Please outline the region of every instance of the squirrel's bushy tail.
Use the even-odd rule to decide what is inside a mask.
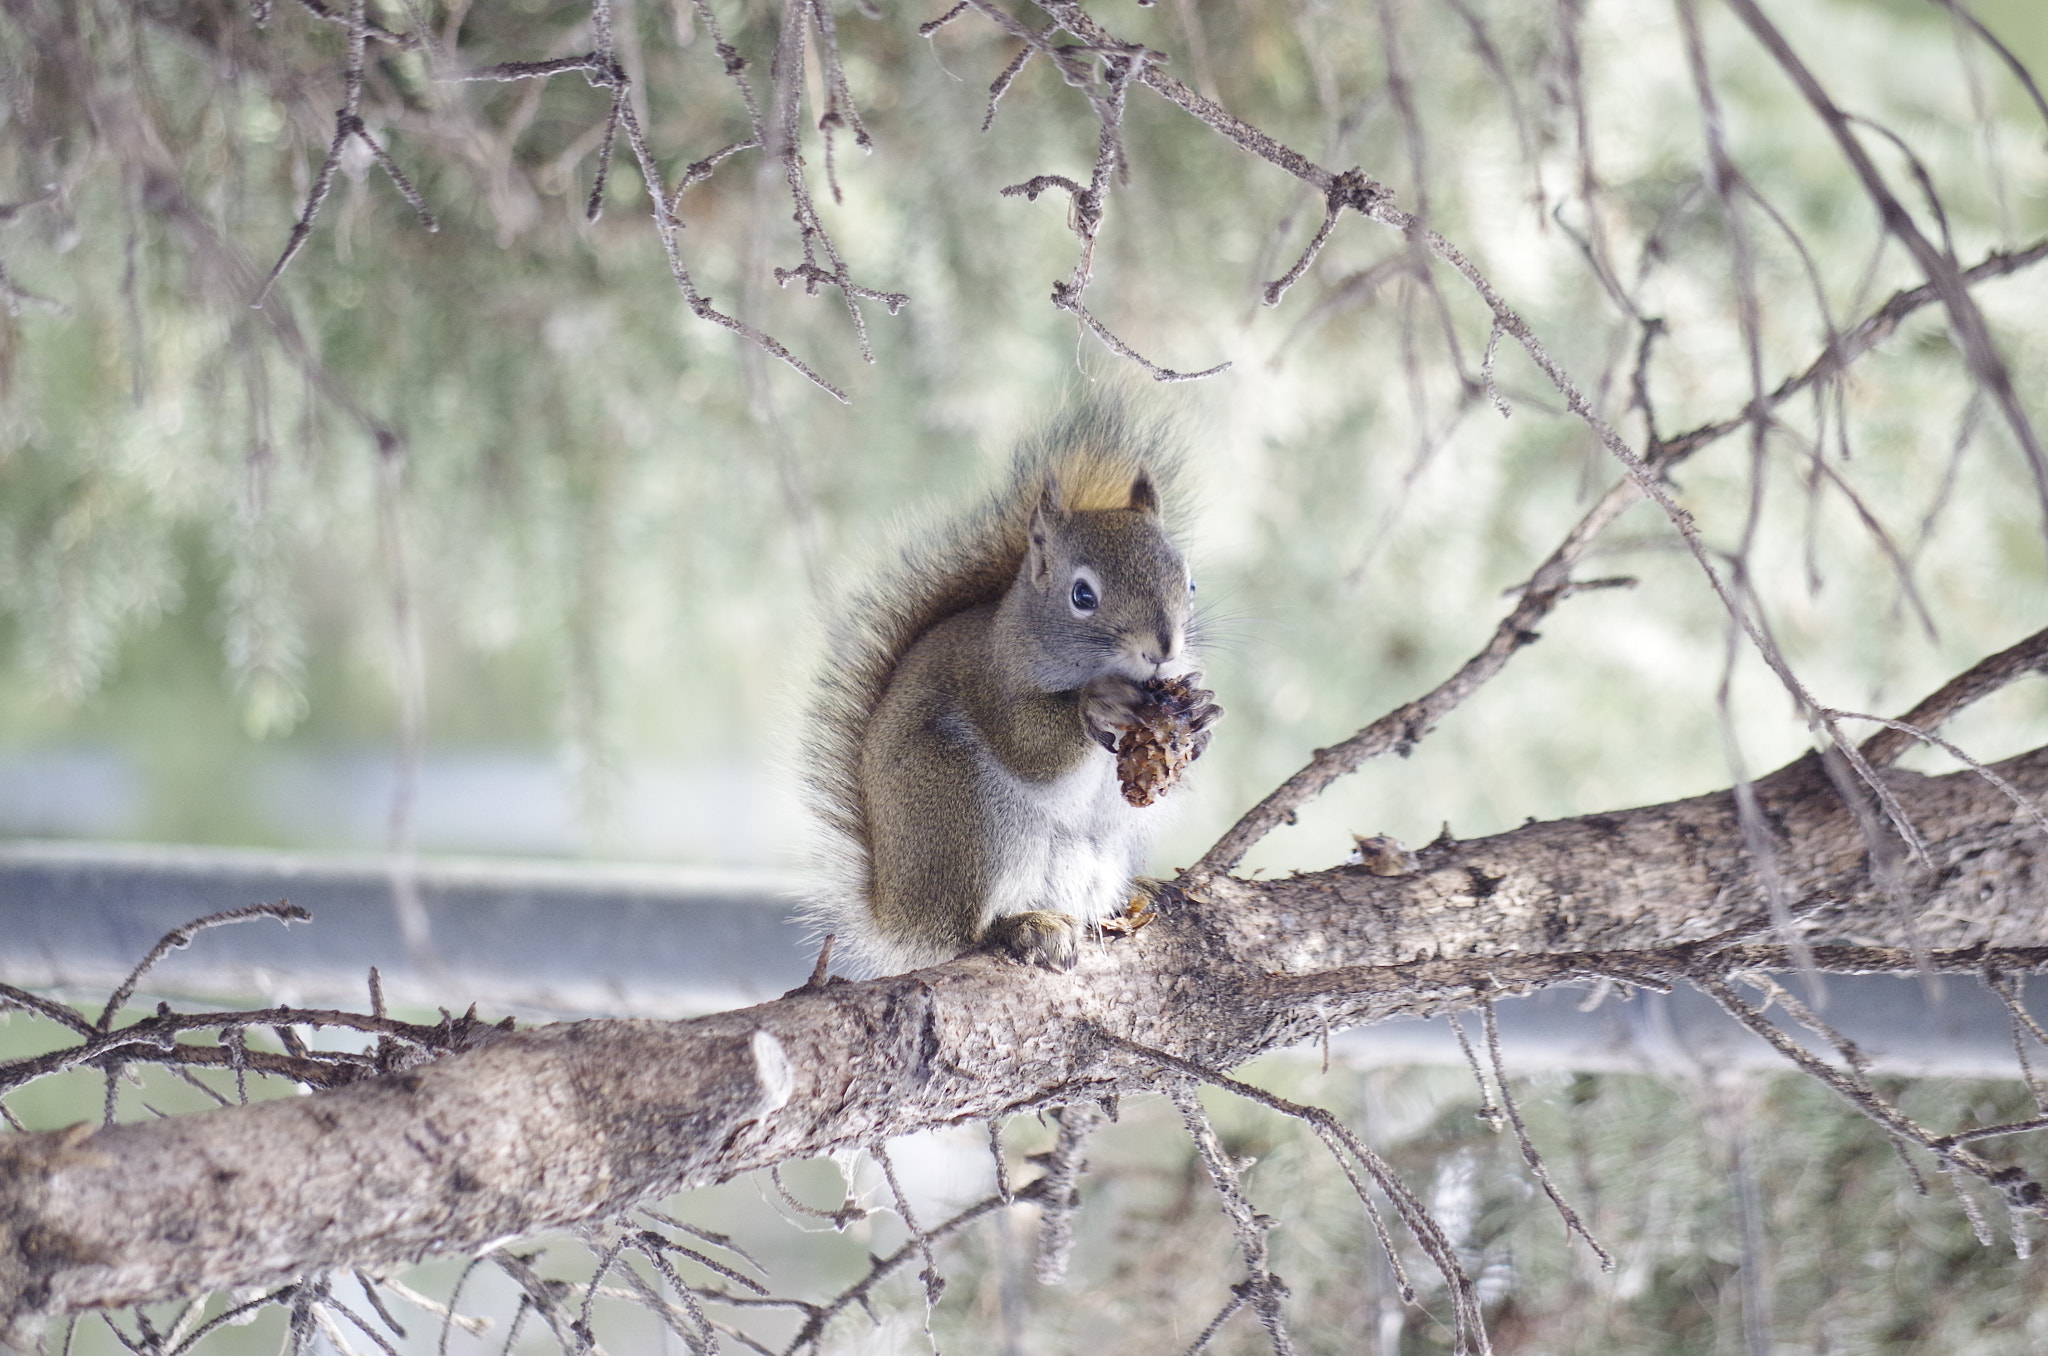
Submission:
[[[1070,510],[1123,508],[1138,472],[1148,471],[1160,492],[1169,522],[1178,517],[1176,488],[1180,459],[1163,421],[1134,415],[1119,398],[1097,396],[1068,410],[1019,445],[1005,485],[973,512],[910,534],[895,565],[858,594],[835,622],[798,753],[810,807],[824,830],[814,864],[823,879],[804,910],[815,937],[836,934],[835,957],[857,972],[886,963],[885,950],[867,920],[871,876],[870,837],[859,777],[861,751],[869,721],[901,658],[930,627],[957,612],[999,600],[1013,583],[1024,558],[1031,514],[1049,479],[1058,484],[1062,506]]]

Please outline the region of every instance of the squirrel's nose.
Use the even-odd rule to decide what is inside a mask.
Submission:
[[[1154,645],[1145,649],[1144,660],[1156,666],[1164,664],[1175,658],[1178,648],[1178,635],[1173,629],[1162,629],[1153,637]]]

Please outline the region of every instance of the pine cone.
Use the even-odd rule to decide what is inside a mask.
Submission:
[[[1141,684],[1147,700],[1130,713],[1135,723],[1123,730],[1116,747],[1117,769],[1126,801],[1135,807],[1147,807],[1173,786],[1204,746],[1192,724],[1193,716],[1209,697],[1185,678],[1154,679]]]

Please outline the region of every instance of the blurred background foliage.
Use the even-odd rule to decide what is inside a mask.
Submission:
[[[1064,202],[999,196],[1036,173],[1086,174],[1097,132],[1085,102],[1039,62],[976,130],[1011,45],[971,13],[920,39],[929,11],[838,14],[847,72],[875,148],[827,147],[806,131],[809,182],[858,281],[913,298],[898,317],[865,307],[877,362],[860,363],[843,305],[772,281],[801,255],[779,166],[746,151],[681,197],[683,255],[714,302],[778,337],[853,397],[845,406],[680,304],[629,159],[616,162],[599,223],[583,220],[608,96],[574,75],[508,84],[441,84],[421,55],[374,47],[363,113],[440,221],[429,234],[367,157],[351,154],[304,251],[253,310],[333,132],[346,35],[297,4],[19,0],[0,13],[0,257],[12,300],[0,322],[0,832],[307,846],[418,846],[764,865],[795,861],[804,837],[786,769],[824,618],[921,518],[973,500],[1048,407],[1134,374],[1045,300],[1074,259]],[[1229,374],[1138,395],[1183,426],[1198,506],[1188,536],[1212,622],[1211,683],[1231,712],[1158,862],[1183,863],[1310,752],[1440,681],[1484,641],[1518,583],[1618,473],[1537,370],[1504,345],[1495,375],[1514,416],[1503,421],[1477,381],[1488,321],[1455,275],[1417,275],[1405,242],[1353,215],[1278,308],[1259,304],[1322,218],[1317,195],[1137,90],[1089,304],[1154,362]],[[1360,164],[1467,253],[1638,448],[1646,433],[1631,381],[1646,317],[1662,320],[1646,383],[1662,434],[1739,414],[1750,396],[1734,246],[1751,254],[1766,388],[1916,275],[1788,79],[1714,0],[1697,15],[1731,158],[1760,196],[1730,215],[1713,189],[1678,7],[1659,0],[1219,3],[1097,6],[1112,30],[1166,52],[1180,78],[1331,169]],[[1795,1351],[2036,1351],[2040,1266],[1976,1244],[1952,1200],[1918,1198],[1878,1134],[1801,1080],[1690,1087],[1623,1077],[1558,1077],[1529,1092],[1538,1138],[1624,1261],[1618,1279],[1595,1279],[1473,1111],[1462,1074],[1341,1072],[1299,1094],[1362,1112],[1368,1133],[1463,1216],[1504,1350],[1743,1351],[1741,1182],[1762,1207],[1779,1342]],[[2042,502],[2007,426],[1975,393],[1938,308],[1923,308],[1819,400],[1791,401],[1757,457],[1739,432],[1676,469],[1673,487],[1821,702],[1894,715],[1959,668],[2041,626],[2048,595]],[[1511,668],[1413,752],[1343,782],[1252,857],[1261,870],[1329,865],[1359,831],[1419,840],[1703,792],[1797,756],[1810,736],[1654,511],[1635,507],[1580,572],[1638,581],[1568,600]],[[1965,264],[2048,237],[2048,118],[1949,8],[1920,0],[1812,0],[1771,6],[1923,227]],[[1214,1213],[1184,1141],[1118,1126],[1077,1270],[1100,1281],[1013,1349],[1073,1350],[1112,1312],[1173,1351],[1236,1274],[1220,1227],[1206,1261],[1191,1241]],[[1448,1339],[1415,1317],[1385,1329],[1362,1222],[1297,1132],[1231,1131],[1269,1163],[1251,1178],[1314,1350],[1439,1350]],[[648,137],[668,176],[746,134],[746,112],[687,3],[612,5]],[[472,66],[588,51],[587,5],[510,0],[417,6]],[[2048,362],[2048,274],[2037,268],[1975,289],[2037,419]],[[1950,731],[1986,759],[2042,744],[2048,707],[2039,683],[2008,688]],[[1024,1243],[987,1234],[941,1320],[993,1333]],[[2048,17],[2033,0],[1982,0],[1974,12],[2022,61],[2048,70]],[[717,6],[763,93],[779,14],[765,2]],[[1914,1097],[1984,1100],[1983,1120],[2025,1113],[2015,1087],[1928,1085]],[[415,6],[375,0],[373,16],[404,29]]]
[[[306,246],[260,311],[249,308],[331,139],[346,32],[298,6],[218,3],[19,5],[6,25],[0,259],[20,294],[0,336],[0,716],[12,830],[216,842],[382,846],[395,745],[425,741],[415,830],[422,845],[762,863],[788,859],[801,837],[774,754],[795,721],[827,616],[915,518],[971,501],[1047,407],[1132,373],[1045,301],[1073,260],[1063,203],[998,195],[1037,172],[1086,173],[1096,132],[1085,102],[1036,62],[980,133],[987,86],[1013,47],[971,13],[920,40],[910,16],[843,16],[845,64],[876,149],[856,150],[806,142],[809,179],[857,280],[913,298],[896,318],[866,304],[878,362],[860,363],[838,298],[774,287],[770,271],[800,258],[779,166],[747,151],[682,196],[683,255],[714,302],[779,337],[854,397],[843,406],[678,303],[624,146],[597,225],[583,219],[607,97],[576,75],[503,84],[433,82],[423,55],[374,45],[364,113],[440,220],[428,234],[366,155],[351,153]],[[1487,323],[1466,287],[1442,267],[1418,280],[1403,242],[1353,216],[1279,308],[1257,304],[1321,217],[1315,194],[1142,90],[1130,100],[1130,182],[1112,196],[1090,304],[1154,361],[1185,370],[1233,360],[1223,377],[1143,394],[1184,426],[1200,509],[1188,535],[1215,623],[1210,677],[1233,715],[1160,862],[1183,862],[1308,753],[1445,677],[1616,469],[1511,343],[1497,362],[1507,421],[1477,388]],[[1387,3],[1112,7],[1104,18],[1243,116],[1334,168],[1360,163],[1468,253],[1638,446],[1630,376],[1643,316],[1664,320],[1647,376],[1662,433],[1740,413],[1748,396],[1727,215],[1704,181],[1701,117],[1675,9],[1659,2],[1477,7]],[[1739,433],[1677,470],[1677,493],[1719,551],[1739,551],[1757,490],[1745,575],[1774,633],[1824,703],[1893,714],[1958,667],[2034,628],[2043,606],[2043,513],[2006,427],[1973,394],[1937,307],[1923,308],[1816,407],[1795,399],[1756,467]],[[1641,582],[1572,600],[1512,670],[1403,762],[1367,769],[1265,846],[1262,865],[1326,865],[1358,830],[1417,839],[1665,798],[1727,783],[1730,732],[1756,772],[1798,753],[1808,737],[1760,665],[1729,653],[1726,621],[1668,526],[1637,507],[1584,570]],[[1938,4],[1802,4],[1777,17],[1841,103],[1898,136],[1918,160],[1865,129],[1896,189],[1965,263],[2048,234],[2045,123],[2022,86]],[[1753,204],[1739,211],[1756,265],[1765,384],[1807,366],[1826,338],[1917,278],[1792,87],[1717,5],[1699,14],[1732,159],[1796,241]],[[638,2],[616,10],[652,146],[669,174],[746,134],[746,113],[688,5]],[[588,9],[541,2],[426,10],[470,65],[587,51]],[[1977,291],[2037,413],[2044,283],[2026,271]],[[2048,732],[2041,693],[2019,689],[1961,731],[1974,753],[2008,754]],[[758,3],[724,16],[764,99],[777,16]],[[2048,53],[2048,20],[2018,0],[1982,17],[2023,58]],[[434,816],[434,804],[489,800],[495,767],[503,813]],[[1939,194],[1939,224],[1911,179],[1916,163]],[[1911,594],[1857,505],[1910,568]]]

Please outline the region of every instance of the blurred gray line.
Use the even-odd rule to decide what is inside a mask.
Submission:
[[[88,1000],[108,993],[163,934],[204,914],[284,898],[313,912],[309,925],[259,920],[209,930],[161,962],[142,987],[151,996],[363,1007],[368,968],[376,965],[393,1004],[460,1009],[475,1001],[486,1014],[685,1016],[766,1001],[804,981],[813,957],[792,914],[796,880],[767,873],[506,860],[421,858],[415,868],[441,973],[428,974],[408,959],[392,909],[389,864],[377,857],[221,849],[0,841],[0,981]],[[1698,1076],[1720,1068],[1783,1068],[1783,1059],[1695,991],[1608,998],[1587,1010],[1584,991],[1561,988],[1497,1004],[1509,1072],[1574,1069]],[[1830,976],[1824,1015],[1887,1072],[1973,1077],[2017,1077],[2008,1019],[2000,1002],[1976,982],[1950,976],[1933,995],[1914,977]],[[1444,1018],[1397,1020],[1334,1035],[1331,1052],[1353,1064],[1461,1063],[1463,1057]]]
[[[367,972],[375,964],[392,1003],[559,1013],[617,1012],[666,1018],[763,1002],[805,980],[812,961],[786,895],[798,882],[762,873],[499,860],[419,859],[413,868],[441,974],[427,974],[408,957],[393,908],[389,864],[374,856],[143,846],[0,842],[0,980],[23,987],[105,995],[166,932],[205,914],[284,898],[313,912],[312,923],[288,925],[263,918],[208,930],[156,966],[142,987],[145,994],[360,1006],[368,1003]]]
[[[1554,1069],[1655,1073],[1691,1079],[1730,1069],[1785,1070],[1789,1063],[1698,991],[1682,987],[1667,995],[1641,992],[1626,1000],[1610,995],[1589,1011],[1580,1010],[1590,996],[1584,989],[1559,988],[1497,1002],[1504,1060],[1511,1075]],[[1819,1016],[1858,1046],[1879,1072],[1916,1076],[2016,1078],[2020,1075],[2007,1013],[2001,1001],[1973,978],[1946,976],[1932,997],[1917,976],[1825,976],[1826,1003]],[[1399,1019],[1333,1036],[1332,1053],[1355,1064],[1463,1063],[1463,1057],[1444,1019]],[[1831,1064],[1841,1065],[1832,1047],[1773,1009],[1769,1015],[1777,1024]],[[1465,1016],[1466,1032],[1485,1061],[1478,1015]],[[1778,979],[1811,1006],[1803,978],[1791,974]],[[2028,1052],[2037,1073],[2048,1067],[2048,1054],[2037,1047]]]

